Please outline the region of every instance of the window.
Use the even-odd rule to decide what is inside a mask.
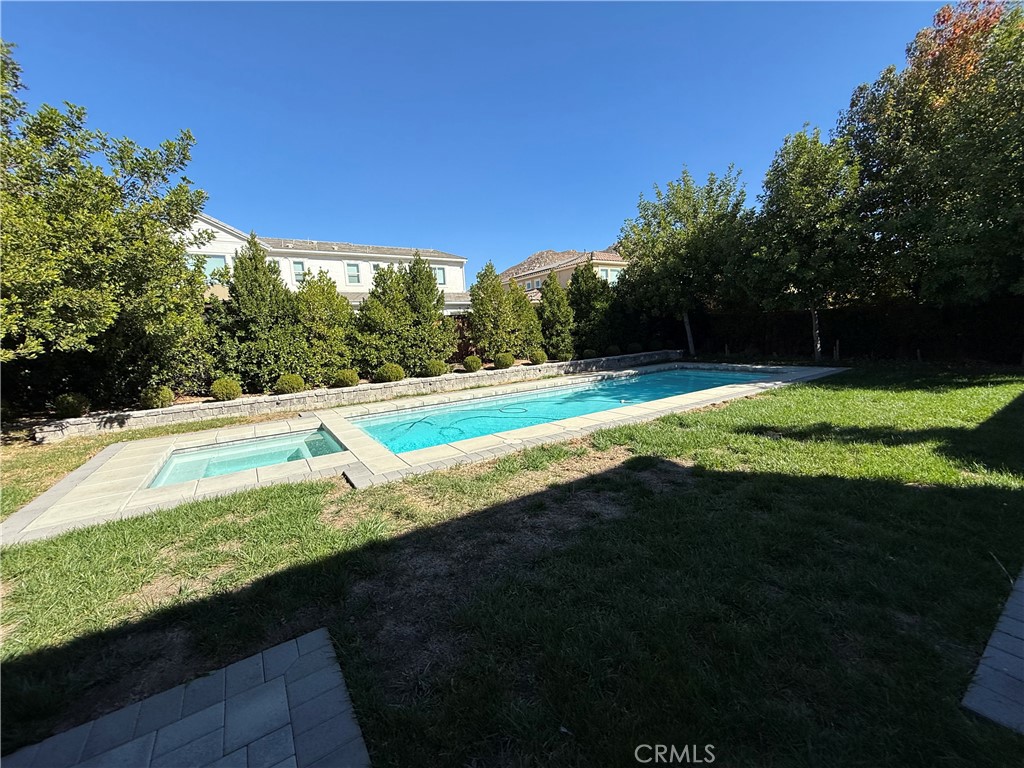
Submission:
[[[606,267],[599,270],[599,274],[602,279],[609,281],[609,271]]]
[[[360,266],[358,263],[350,263],[346,265],[346,282],[350,285],[357,285],[361,283]]]
[[[378,263],[374,263],[373,265],[372,263],[372,269],[373,273],[377,273],[379,271],[383,268],[382,264]]]
[[[525,284],[525,289],[528,290],[532,290],[533,286],[533,282],[528,280]]]
[[[436,282],[440,286],[446,285],[445,267],[430,267],[434,275]]]
[[[210,255],[205,256],[204,271],[208,284],[214,284],[219,282],[213,278],[213,272],[226,267],[226,257],[222,255]]]
[[[620,269],[609,269],[609,276],[608,280],[610,284],[614,285],[617,281],[618,278],[621,271]]]
[[[305,270],[304,261],[297,260],[292,262],[294,279],[297,285],[301,285],[305,280]]]

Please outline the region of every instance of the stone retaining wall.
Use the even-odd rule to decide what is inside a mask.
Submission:
[[[483,386],[507,384],[545,377],[619,369],[679,360],[685,354],[679,350],[660,351],[618,356],[521,366],[500,370],[482,370],[472,374],[454,373],[432,378],[405,379],[396,383],[362,384],[355,387],[310,390],[293,394],[244,397],[231,401],[181,404],[162,409],[113,412],[50,422],[37,426],[34,433],[35,441],[49,443],[73,437],[130,429],[207,420],[216,418],[293,411],[312,411],[391,399],[402,396],[431,394]]]

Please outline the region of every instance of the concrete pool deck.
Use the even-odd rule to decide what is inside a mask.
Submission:
[[[285,482],[298,482],[342,475],[355,489],[390,482],[411,475],[494,458],[537,445],[573,439],[604,428],[639,422],[753,395],[788,384],[813,380],[846,370],[834,367],[716,365],[687,363],[669,363],[622,371],[582,374],[343,407],[303,414],[300,418],[119,443],[109,446],[3,522],[0,535],[5,544],[48,538],[75,528],[141,515],[192,501]],[[513,394],[683,368],[763,374],[763,380],[726,385],[574,417],[396,454],[368,435],[351,418]],[[173,450],[322,428],[330,432],[346,448],[343,452],[156,488],[147,487]]]

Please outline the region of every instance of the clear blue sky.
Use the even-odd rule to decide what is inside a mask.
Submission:
[[[207,212],[242,229],[273,236],[438,248],[469,257],[471,274],[491,258],[501,270],[540,249],[598,249],[613,243],[624,219],[633,215],[639,193],[677,176],[685,163],[698,178],[734,163],[742,170],[751,200],[782,137],[809,122],[830,130],[854,87],[890,64],[903,65],[906,44],[930,20],[939,3],[500,4],[222,3],[7,3],[3,11],[3,38],[17,44],[31,103],[71,101],[89,109],[90,125],[152,146],[188,127],[198,139],[188,175],[210,195]]]

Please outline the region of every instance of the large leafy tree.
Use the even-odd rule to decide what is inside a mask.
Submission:
[[[492,262],[488,261],[477,275],[474,283],[470,288],[471,305],[470,322],[470,338],[478,353],[486,359],[491,359],[495,354],[514,351],[517,345],[515,329],[516,325],[509,294],[497,273]]]
[[[336,372],[351,365],[351,347],[354,330],[354,312],[348,300],[340,294],[334,281],[325,271],[321,270],[314,276],[307,277],[296,293],[297,317],[304,344],[304,360],[300,371],[307,383],[317,386],[330,385]]]
[[[612,302],[612,288],[607,281],[598,276],[593,267],[589,261],[576,267],[572,275],[566,292],[568,301],[573,313],[575,323],[573,336],[576,352],[581,353],[585,350],[603,351],[610,343],[608,326],[609,320],[609,312]]]
[[[536,309],[530,301],[523,287],[514,281],[509,285],[507,300],[509,304],[509,313],[513,322],[513,347],[509,350],[520,357],[526,357],[534,349],[543,347],[543,336],[539,318]]]
[[[847,303],[863,286],[857,260],[857,231],[855,225],[855,200],[858,178],[856,161],[845,138],[823,143],[819,130],[809,132],[805,130],[787,137],[768,170],[764,181],[758,231],[761,246],[748,267],[761,289],[765,307],[808,310],[811,318],[814,358],[821,360],[821,341],[817,310]]]
[[[133,396],[149,379],[177,382],[194,374],[192,361],[179,365],[202,338],[203,278],[187,251],[204,237],[191,234],[191,225],[206,199],[183,175],[194,139],[188,131],[154,149],[143,148],[126,138],[116,139],[86,127],[85,109],[67,103],[63,109],[46,105],[31,113],[19,95],[23,88],[20,69],[8,44],[0,44],[0,153],[4,165],[0,181],[0,246],[3,252],[0,360],[7,362],[40,359],[37,371],[61,364],[43,359],[53,355],[73,355],[80,379],[113,363],[126,366],[108,379],[102,397],[113,399]]]
[[[403,272],[390,266],[374,273],[371,290],[361,304],[357,314],[357,324],[359,343],[358,359],[361,370],[368,374],[385,363],[396,363],[405,367],[412,356],[410,344],[414,319],[408,296],[408,286]]]
[[[573,352],[573,339],[574,317],[565,289],[561,286],[555,272],[551,272],[541,286],[541,300],[538,310],[544,342],[545,350],[550,357],[561,360],[571,359]]]
[[[427,261],[423,259],[417,250],[411,263],[401,273],[406,284],[406,291],[411,313],[411,324],[408,340],[408,353],[402,365],[410,372],[421,373],[428,360],[447,360],[456,350],[456,332],[454,321],[443,314],[444,302],[444,293],[438,288],[435,276]]]
[[[215,305],[214,311],[221,329],[218,347],[221,369],[239,377],[244,387],[251,392],[267,391],[281,374],[298,373],[304,369],[307,351],[304,337],[299,324],[299,305],[295,295],[283,284],[278,263],[269,258],[253,232],[244,246],[235,253],[228,284],[229,300],[222,305]]]
[[[622,229],[618,248],[627,260],[627,267],[620,279],[619,291],[629,304],[656,318],[664,318],[684,322],[690,354],[696,354],[689,316],[694,309],[735,303],[746,254],[750,218],[738,173],[730,167],[724,176],[710,174],[705,184],[699,185],[685,168],[679,179],[669,182],[664,189],[655,186],[653,199],[640,198],[637,217],[626,221]]]

